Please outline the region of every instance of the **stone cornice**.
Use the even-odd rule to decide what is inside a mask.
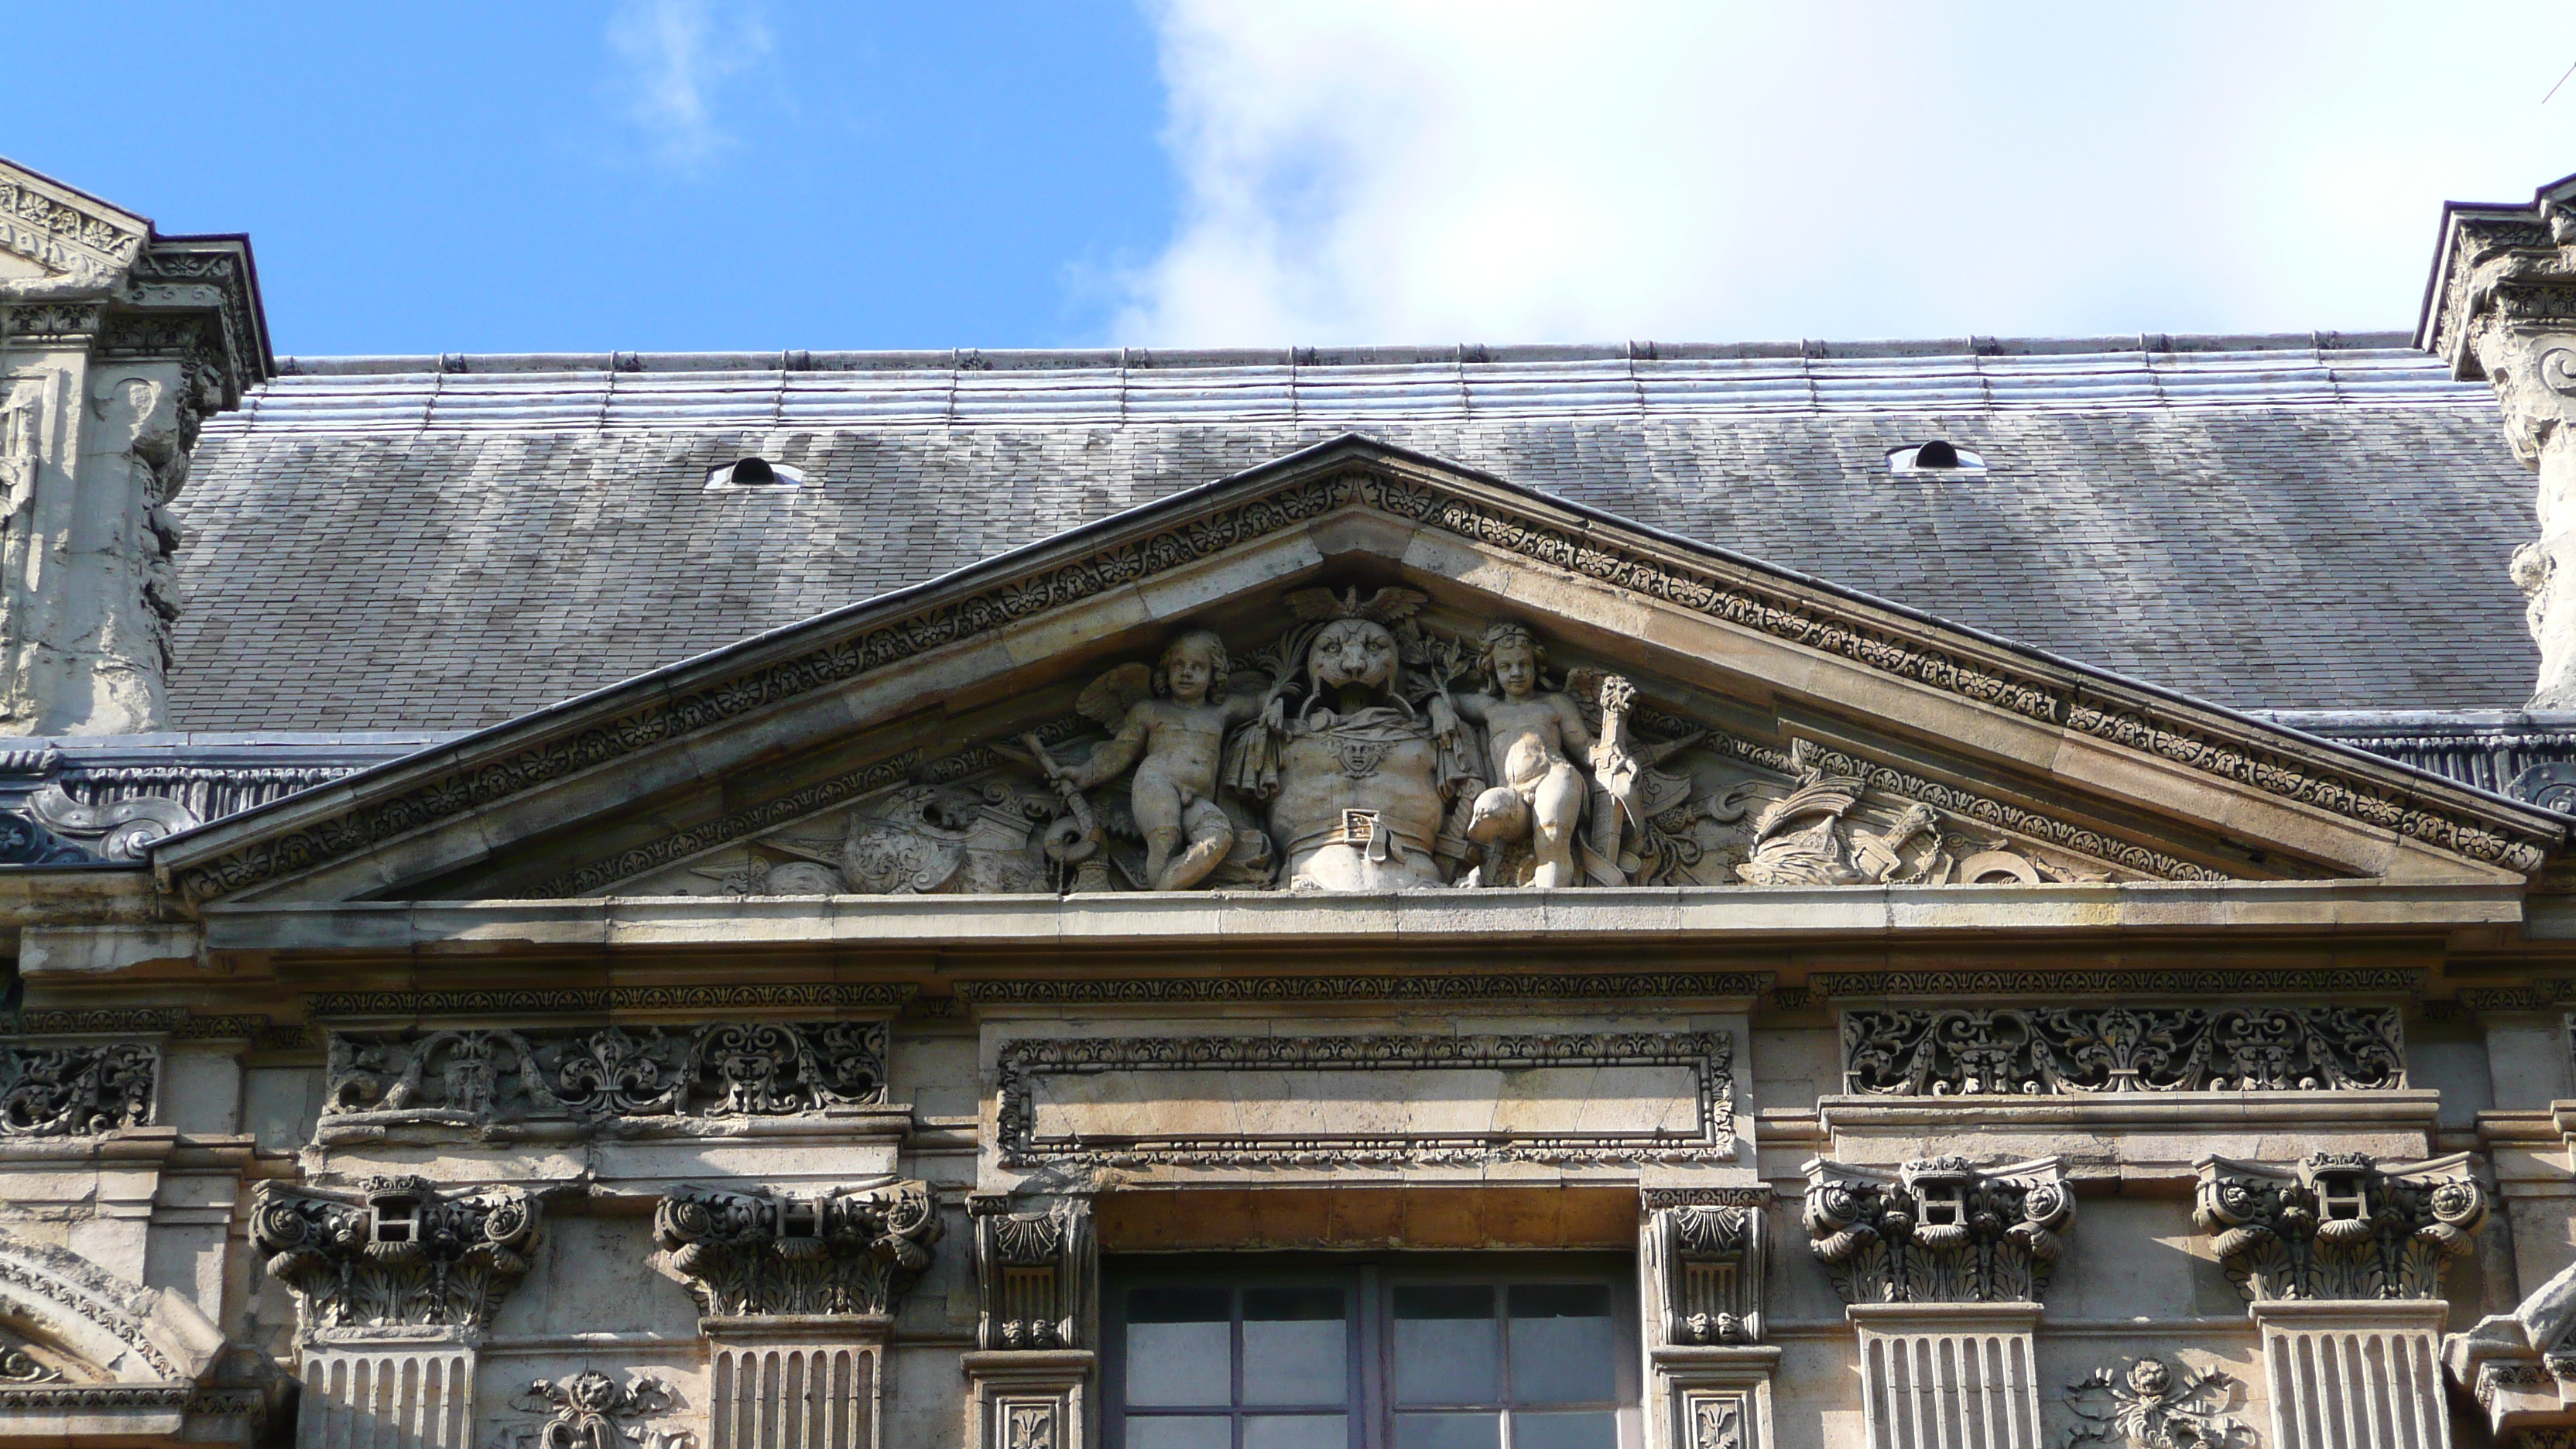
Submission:
[[[1718,999],[1750,1002],[1767,994],[1776,976],[1771,972],[1698,972],[1640,971],[1623,973],[1557,972],[1439,974],[1435,973],[1224,976],[1001,978],[960,979],[954,984],[957,997],[974,1006],[1202,1004],[1245,1002],[1424,1003],[1496,1000]]]
[[[962,573],[749,641],[483,732],[433,754],[372,769],[334,786],[158,843],[155,869],[187,902],[203,903],[355,857],[501,800],[949,646],[983,640],[1054,609],[1135,585],[1235,547],[1355,508],[1454,536],[2048,726],[2119,745],[2475,861],[2529,874],[2565,836],[2555,816],[1927,618],[1753,560],[1651,531],[1382,443],[1340,440],[988,561]]]

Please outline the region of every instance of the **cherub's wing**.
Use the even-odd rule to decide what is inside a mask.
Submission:
[[[1600,689],[1603,679],[1607,677],[1606,671],[1590,666],[1576,666],[1567,670],[1564,692],[1573,700],[1588,726],[1597,734],[1601,725]]]
[[[1284,597],[1283,603],[1300,622],[1316,622],[1346,617],[1352,612],[1350,603],[1327,588],[1292,591]]]
[[[1151,697],[1152,669],[1143,663],[1128,663],[1110,670],[1083,691],[1075,703],[1078,712],[1113,730],[1121,726],[1130,707]]]

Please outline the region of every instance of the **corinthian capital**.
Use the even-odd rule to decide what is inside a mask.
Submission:
[[[688,1288],[708,1317],[780,1315],[884,1315],[893,1312],[903,1294],[928,1266],[942,1227],[930,1188],[918,1180],[900,1180],[873,1188],[802,1197],[693,1186],[680,1186],[665,1194],[655,1212],[655,1230],[666,1270]]]
[[[2194,1216],[2229,1275],[2249,1301],[2425,1299],[2439,1297],[2443,1263],[2473,1251],[2473,1236],[2489,1209],[2487,1191],[2470,1175],[2468,1153],[2409,1164],[2385,1164],[2362,1154],[2320,1153],[2287,1167],[2212,1157],[2201,1159]]]
[[[309,1333],[427,1325],[478,1331],[527,1270],[538,1232],[539,1203],[516,1187],[447,1192],[418,1177],[371,1177],[345,1192],[263,1186],[254,1206],[250,1233],[270,1272],[296,1293]]]
[[[1960,1156],[1909,1161],[1894,1171],[1814,1159],[1804,1167],[1810,1184],[1803,1213],[1812,1246],[1846,1304],[1907,1303],[2037,1303],[2064,1248],[2075,1205],[2055,1156],[1981,1169]]]

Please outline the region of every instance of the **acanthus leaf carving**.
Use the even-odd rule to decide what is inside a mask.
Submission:
[[[251,1237],[271,1273],[296,1293],[308,1332],[319,1334],[410,1326],[433,1326],[462,1331],[484,1328],[509,1290],[526,1274],[537,1237],[541,1205],[527,1191],[511,1186],[445,1191],[418,1177],[382,1176],[365,1179],[351,1192],[263,1184],[252,1209]]]
[[[159,1059],[157,1049],[137,1042],[48,1046],[0,1045],[0,1138],[96,1135],[152,1123]]]
[[[2474,1252],[2474,1235],[2489,1211],[2490,1193],[2470,1172],[2468,1153],[2410,1164],[2388,1164],[2358,1153],[2316,1153],[2288,1167],[2211,1157],[2201,1159],[2194,1217],[2232,1281],[2250,1302],[2438,1298],[2443,1264]]]
[[[919,1180],[899,1180],[873,1188],[802,1197],[689,1185],[672,1188],[655,1207],[655,1234],[666,1270],[686,1286],[710,1318],[792,1314],[882,1315],[892,1313],[903,1295],[927,1268],[943,1227],[931,1189]]]
[[[2040,1301],[2062,1253],[2076,1203],[2054,1156],[1984,1169],[1954,1156],[1908,1161],[1894,1171],[1814,1159],[1804,1166],[1809,1183],[1803,1214],[1811,1246],[1845,1303],[2027,1303]]]

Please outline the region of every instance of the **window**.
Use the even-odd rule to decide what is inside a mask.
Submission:
[[[707,476],[704,491],[756,491],[800,488],[806,483],[806,477],[802,469],[753,455],[711,469]]]
[[[1105,1293],[1110,1449],[1633,1449],[1638,1444],[1633,1302],[1625,1270],[1599,1260],[1512,1259],[1504,1268],[1426,1255],[1358,1261],[1250,1260],[1226,1273],[1117,1265]]]
[[[1891,474],[1944,473],[1971,475],[1985,473],[1987,465],[1981,455],[1958,447],[1946,440],[1934,439],[1923,443],[1889,449],[1885,455]]]

